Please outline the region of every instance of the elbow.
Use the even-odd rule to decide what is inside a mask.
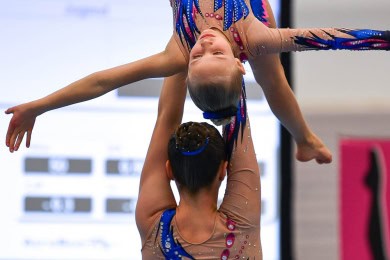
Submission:
[[[91,86],[95,86],[95,96],[97,97],[103,95],[113,89],[111,86],[113,84],[106,78],[108,77],[105,77],[103,72],[95,72],[86,77],[88,78],[88,82],[89,81]]]
[[[164,124],[164,127],[167,129],[171,129],[172,133],[181,123],[182,119],[182,115],[179,111],[179,113],[177,113],[170,111],[159,111],[157,118],[156,124]]]

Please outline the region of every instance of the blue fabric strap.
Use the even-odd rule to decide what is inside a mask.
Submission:
[[[176,209],[169,209],[164,211],[162,215],[160,220],[161,238],[161,250],[166,260],[179,260],[185,257],[191,259],[195,259],[191,255],[187,253],[178,241],[174,239],[173,235],[173,231],[171,227],[171,223],[174,216],[176,212]]]

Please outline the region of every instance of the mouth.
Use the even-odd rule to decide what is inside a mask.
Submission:
[[[198,39],[203,39],[209,37],[215,37],[215,35],[208,33],[204,34]]]

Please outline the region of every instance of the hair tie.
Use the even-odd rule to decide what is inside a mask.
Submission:
[[[222,119],[230,117],[235,116],[237,112],[237,107],[230,107],[225,109],[214,111],[207,111],[203,112],[203,118],[208,119]]]
[[[204,145],[203,145],[197,149],[192,151],[186,151],[182,150],[180,151],[182,155],[188,156],[192,156],[197,155],[203,152],[208,144],[209,142],[209,137],[207,137],[205,142]]]

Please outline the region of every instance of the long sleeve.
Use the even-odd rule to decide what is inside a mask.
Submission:
[[[234,141],[233,149],[228,168],[227,184],[224,198],[220,208],[220,211],[224,213],[230,218],[234,220],[240,227],[247,228],[259,227],[260,223],[261,205],[261,193],[260,176],[258,164],[251,135],[251,132],[249,118],[247,118],[245,125],[239,125],[238,139]]]
[[[304,29],[276,29],[268,28],[257,22],[250,26],[248,30],[248,42],[249,52],[255,57],[260,55],[274,53],[296,51],[319,50],[390,50],[390,31],[384,31],[365,29],[320,28]]]

